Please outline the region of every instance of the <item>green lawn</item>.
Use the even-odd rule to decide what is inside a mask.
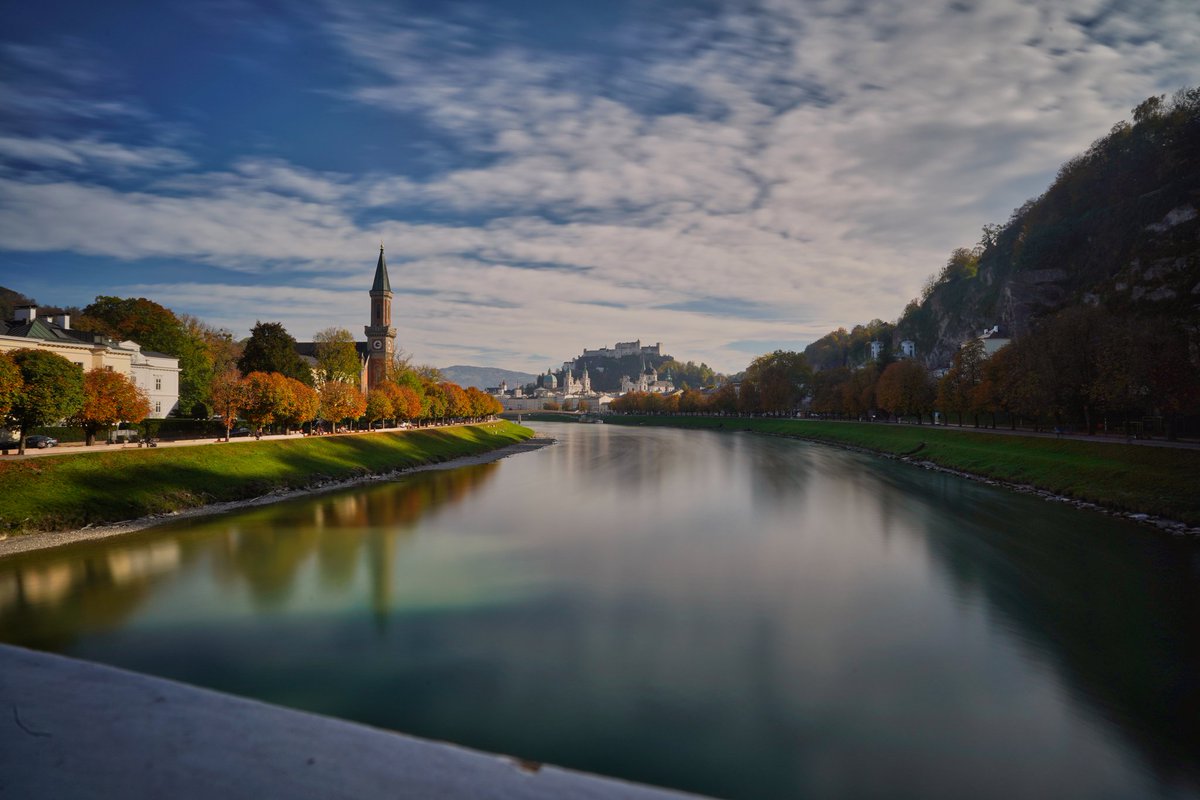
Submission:
[[[1072,498],[1089,501],[1113,510],[1146,513],[1200,526],[1200,450],[1028,436],[1015,436],[920,426],[818,421],[697,417],[608,417],[605,421],[618,424],[648,424],[690,428],[745,430],[858,447],[890,455],[907,455],[960,471],[1019,484],[1026,484]]]
[[[532,430],[504,421],[485,424],[403,432],[256,441],[237,441],[225,444],[170,448],[118,450],[0,462],[0,530],[11,532],[64,529],[129,519],[217,502],[252,498],[279,489],[297,489],[331,479],[338,480],[481,453],[530,438]]]

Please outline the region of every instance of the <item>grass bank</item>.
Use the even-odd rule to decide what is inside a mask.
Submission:
[[[528,439],[534,434],[530,429],[505,421],[484,424],[402,432],[256,441],[237,441],[226,444],[154,449],[132,449],[0,462],[0,530],[11,533],[38,530],[64,530],[192,508],[212,503],[248,499],[279,490],[296,489],[479,454]]]
[[[793,420],[693,417],[612,416],[606,422],[621,424],[647,424],[691,428],[753,431],[859,448],[892,456],[907,456],[943,467],[1010,483],[1029,486],[1122,512],[1144,513],[1200,527],[1200,450],[1145,446],[953,430],[923,426]]]

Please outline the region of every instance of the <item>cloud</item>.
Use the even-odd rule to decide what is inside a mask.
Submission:
[[[1130,0],[978,0],[878,2],[764,0],[700,8],[639,6],[618,26],[590,32],[592,47],[550,46],[536,23],[453,10],[428,17],[376,7],[337,6],[312,22],[352,67],[321,90],[420,134],[400,147],[449,142],[462,159],[415,172],[335,172],[264,151],[210,166],[169,140],[11,129],[0,137],[0,158],[41,166],[0,171],[0,247],[10,251],[67,251],[123,261],[183,259],[245,272],[252,286],[153,284],[160,300],[243,329],[267,307],[302,332],[359,317],[377,241],[385,239],[394,281],[406,301],[401,329],[422,361],[472,352],[512,353],[511,366],[544,367],[517,356],[561,347],[571,351],[629,338],[661,339],[675,354],[736,371],[754,343],[808,342],[834,327],[897,314],[954,247],[972,244],[983,223],[999,222],[1141,99],[1191,81],[1200,52],[1200,21],[1190,0],[1141,3]],[[13,88],[26,109],[45,103],[21,87],[53,85],[41,114],[126,114],[138,101],[88,85],[94,64],[76,73],[52,48],[0,49],[27,79]]]
[[[180,169],[192,166],[192,159],[179,150],[163,147],[137,147],[90,138],[68,140],[50,137],[21,137],[0,135],[0,160],[53,168],[66,167],[94,170],[111,170],[122,171],[145,169]]]

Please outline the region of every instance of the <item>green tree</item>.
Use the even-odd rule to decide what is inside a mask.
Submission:
[[[24,454],[26,437],[30,429],[39,425],[56,424],[73,416],[84,404],[84,383],[82,370],[74,363],[49,351],[29,349],[21,349],[12,352],[10,357],[19,370],[22,387],[9,410],[7,419],[19,429],[19,453]]]
[[[312,386],[314,382],[312,372],[296,351],[296,341],[286,330],[281,323],[273,322],[266,323],[256,322],[246,343],[241,357],[238,362],[238,369],[246,376],[254,372],[276,372],[295,379],[308,386]]]
[[[317,332],[314,336],[317,363],[321,381],[338,380],[350,383],[358,383],[362,367],[362,363],[357,351],[355,340],[351,333],[343,328],[330,327]]]

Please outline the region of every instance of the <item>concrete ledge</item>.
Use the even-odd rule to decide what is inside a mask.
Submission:
[[[18,798],[208,798],[260,800],[267,798],[459,798],[679,800],[687,795],[514,760],[266,704],[78,660],[0,645],[0,796]]]

